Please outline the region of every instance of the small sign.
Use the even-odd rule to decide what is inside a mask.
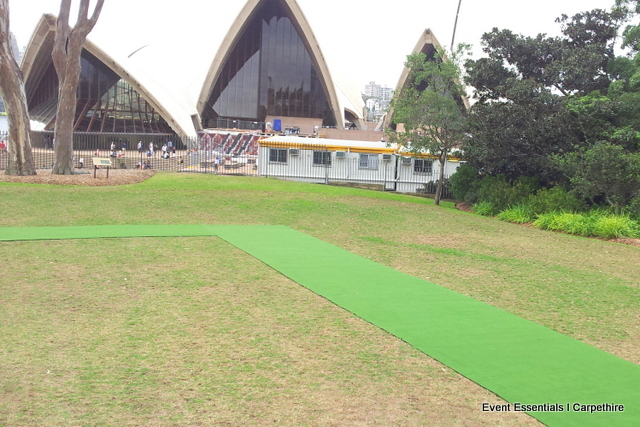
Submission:
[[[92,157],[92,161],[93,159],[94,169],[94,180],[96,177],[96,173],[98,168],[107,166],[106,167],[107,172],[106,176],[108,179],[109,175],[109,170],[112,165],[111,159],[107,158]]]
[[[107,158],[101,158],[95,157],[94,156],[93,161],[94,166],[112,166],[112,164],[111,159]]]

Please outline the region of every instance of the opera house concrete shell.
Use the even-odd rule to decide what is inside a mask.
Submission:
[[[432,59],[437,50],[444,49],[430,29],[426,29],[420,36],[416,44],[411,52],[412,55],[420,53],[424,54],[426,57]],[[394,93],[398,94],[409,85],[413,84],[409,78],[410,76],[410,69],[405,66],[403,69]],[[379,124],[379,129],[384,129],[395,128],[395,124],[393,120],[393,110],[391,107]],[[461,107],[468,109],[470,106],[467,96],[460,99]]]
[[[139,133],[175,133],[179,135],[187,135],[190,129],[186,129],[134,78],[118,63],[87,39],[84,45],[81,57],[82,70],[77,95],[76,116],[74,122],[74,130],[80,132]],[[22,67],[33,130],[53,130],[58,96],[58,81],[51,56],[55,33],[55,17],[45,14],[38,24],[23,58]]]
[[[227,35],[217,43],[214,39],[198,46],[196,58],[186,64],[170,62],[185,52],[173,52],[161,44],[144,44],[132,52],[122,52],[112,47],[109,51],[93,38],[86,41],[82,55],[82,72],[79,86],[75,122],[75,131],[141,134],[163,134],[174,133],[180,136],[193,136],[204,128],[219,128],[258,129],[266,126],[293,126],[309,133],[316,128],[349,126],[364,129],[364,105],[357,90],[338,89],[310,26],[295,0],[250,0],[233,18],[216,21],[232,23]],[[55,123],[58,83],[51,57],[54,37],[55,16],[45,15],[38,24],[25,53],[22,63],[26,92],[34,130],[52,130]],[[229,4],[221,13],[233,13],[234,5]],[[183,40],[184,46],[193,46],[194,40]]]

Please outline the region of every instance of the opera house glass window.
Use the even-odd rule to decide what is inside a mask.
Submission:
[[[77,96],[75,124],[75,130],[82,132],[116,132],[139,133],[172,133],[171,129],[163,118],[145,101],[141,95],[124,80],[90,53],[84,49],[81,60],[81,73]],[[41,123],[43,129],[52,130],[54,126],[57,101],[58,81],[52,62],[40,82],[33,96],[29,101],[31,119]]]
[[[327,94],[318,71],[303,39],[287,9],[280,0],[266,0],[259,6],[245,30],[232,50],[221,70],[203,113],[204,122],[221,118],[260,121],[265,121],[266,115],[277,116],[322,119],[325,126],[335,126],[335,118],[327,100]]]

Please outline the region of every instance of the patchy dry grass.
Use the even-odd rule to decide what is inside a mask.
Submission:
[[[127,425],[213,424],[225,425],[503,425],[536,422],[521,414],[483,414],[479,408],[482,401],[497,403],[501,400],[397,340],[319,298],[216,239],[127,239],[77,242],[1,243],[0,259],[6,260],[1,290],[2,334],[12,344],[0,349],[0,370],[12,373],[1,385],[0,424]],[[399,270],[445,286],[561,332],[636,363],[640,363],[640,248],[527,228],[454,210],[451,205],[435,208],[430,200],[393,194],[253,178],[158,174],[143,183],[113,187],[45,186],[21,184],[0,184],[3,211],[0,226],[193,223],[232,224],[284,224]]]
[[[1,384],[0,425],[368,425],[536,424],[524,414],[483,414],[479,409],[482,402],[501,402],[498,398],[398,340],[292,282],[237,249],[215,238],[157,239],[111,239],[82,241],[2,243],[0,250],[9,274],[0,290],[3,346],[0,352],[0,370],[5,374]]]

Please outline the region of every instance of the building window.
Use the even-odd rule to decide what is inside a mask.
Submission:
[[[320,166],[322,165],[327,166],[331,166],[331,152],[325,151],[314,151],[313,154],[313,165],[316,166]]]
[[[287,160],[288,150],[286,149],[271,148],[269,151],[269,161],[272,162],[283,163],[287,163]]]
[[[378,154],[360,154],[359,163],[359,167],[362,169],[378,169],[378,161],[379,157]]]
[[[280,0],[254,2],[260,4],[252,14],[253,18],[245,22],[244,30],[237,35],[235,47],[228,52],[226,61],[222,64],[219,75],[211,88],[211,93],[202,113],[203,122],[215,121],[219,118],[242,121],[266,121],[267,116],[282,116],[321,119],[323,126],[336,126],[336,119],[329,101],[329,94],[325,89],[325,79],[316,65],[317,61],[311,50],[306,47],[312,44],[299,29],[303,26],[298,21],[284,1]]]
[[[432,160],[422,159],[415,159],[414,162],[414,172],[418,174],[432,174],[432,165],[433,161]]]

